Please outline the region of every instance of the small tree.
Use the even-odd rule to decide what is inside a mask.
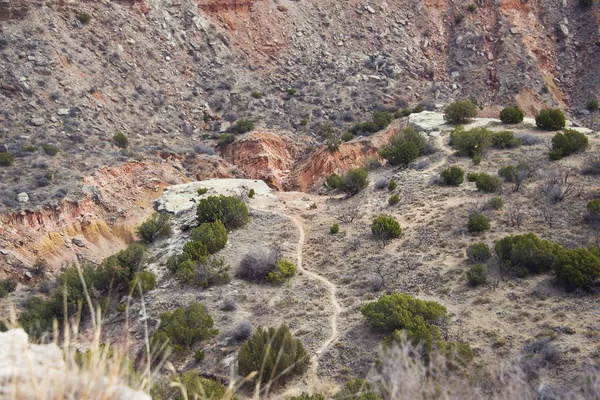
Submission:
[[[535,119],[537,127],[544,130],[559,130],[564,128],[566,123],[566,119],[563,113],[560,109],[542,109]]]
[[[250,339],[242,345],[238,357],[238,366],[240,375],[247,377],[253,372],[257,373],[254,380],[264,384],[268,382],[277,383],[283,382],[294,376],[301,375],[306,372],[310,363],[310,358],[299,339],[294,339],[286,325],[282,325],[278,328],[271,327],[267,329],[259,326]]]
[[[375,239],[375,240],[379,242],[381,247],[385,247],[390,241],[401,236],[402,232],[400,225],[396,219],[390,216],[382,215],[374,220],[371,226],[371,230]]]
[[[460,167],[456,166],[451,167],[447,168],[443,171],[442,170],[441,176],[444,181],[446,185],[454,186],[458,186],[463,183],[464,179],[464,171]]]
[[[467,226],[469,231],[473,233],[479,233],[490,229],[490,225],[489,220],[484,214],[474,212],[470,215]]]
[[[460,100],[446,106],[445,110],[444,119],[449,122],[456,125],[460,124],[464,124],[468,122],[473,118],[477,116],[477,106],[470,101],[466,100]]]

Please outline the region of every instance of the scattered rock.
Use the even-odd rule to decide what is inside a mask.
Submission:
[[[29,200],[29,195],[27,194],[28,193],[22,192],[17,195],[17,201],[21,202],[22,203],[27,203]]]
[[[86,247],[85,242],[81,237],[77,236],[72,239],[72,243],[79,247]]]
[[[30,124],[34,126],[43,126],[45,123],[45,119],[41,117],[35,117],[30,120]]]
[[[569,35],[569,31],[566,25],[562,24],[560,24],[559,27],[559,35],[563,38],[567,38]]]
[[[58,108],[57,114],[60,116],[65,116],[70,114],[70,109],[68,108],[60,108],[59,110]]]

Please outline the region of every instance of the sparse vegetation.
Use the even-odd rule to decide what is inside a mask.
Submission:
[[[456,166],[452,166],[442,171],[441,176],[443,180],[446,185],[455,186],[459,186],[463,183],[464,179],[464,171],[460,167]]]
[[[504,200],[499,196],[493,196],[487,201],[486,205],[489,209],[496,210],[498,210],[502,208],[504,204]]]
[[[470,101],[466,100],[459,100],[446,106],[445,111],[444,119],[450,123],[457,125],[464,124],[468,122],[473,118],[477,116],[477,106]],[[462,14],[460,19],[462,22]]]
[[[282,383],[294,376],[303,375],[308,369],[311,360],[301,341],[293,338],[287,326],[282,324],[279,328],[270,327],[266,329],[260,326],[255,331],[251,338],[243,344],[239,352],[238,359],[239,374],[245,377],[254,372],[258,373],[253,379],[264,384],[271,381],[275,383]]]
[[[545,109],[540,111],[540,113],[535,117],[537,127],[544,130],[559,130],[564,128],[566,123],[565,117],[563,113],[560,109]]]
[[[91,15],[85,12],[78,12],[76,18],[77,16],[77,20],[83,25],[88,25],[91,20]]]
[[[516,124],[522,122],[524,118],[524,112],[517,106],[513,106],[511,107],[507,107],[502,110],[500,114],[500,120],[505,124]]]
[[[397,184],[395,180],[394,179],[390,179],[388,186],[388,190],[390,191],[394,191],[397,187]]]
[[[234,142],[235,140],[235,135],[233,134],[229,134],[225,133],[220,136],[218,142],[218,146],[224,147]]]
[[[391,206],[398,204],[400,201],[400,197],[398,194],[394,194],[389,198],[388,203]]]
[[[475,12],[477,8],[477,7],[474,3],[470,3],[467,7],[467,10],[470,12]]]
[[[238,277],[245,280],[259,283],[266,282],[274,284],[282,284],[286,280],[294,276],[296,272],[296,266],[289,261],[280,258],[276,251],[267,248],[257,247],[246,254],[242,259],[237,274]]]

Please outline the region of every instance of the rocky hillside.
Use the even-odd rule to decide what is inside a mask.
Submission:
[[[302,140],[303,146],[318,143],[324,122],[343,130],[376,110],[395,110],[423,103],[427,109],[457,98],[471,98],[482,106],[520,104],[531,116],[545,106],[561,106],[590,128],[599,126],[599,115],[585,110],[587,100],[599,96],[600,79],[595,67],[600,60],[599,7],[582,8],[578,1],[554,0],[533,1],[507,0],[467,2],[426,1],[372,2],[231,0],[169,1],[31,2],[5,0],[0,3],[0,50],[0,147],[17,157],[12,167],[0,168],[0,211],[18,208],[23,202],[29,208],[82,196],[82,178],[107,165],[121,164],[132,159],[179,160],[188,177],[215,176],[214,170],[199,167],[199,161],[209,161],[219,137],[241,118],[252,118],[258,127],[270,128]],[[111,138],[118,132],[124,133],[131,143],[125,152]]]

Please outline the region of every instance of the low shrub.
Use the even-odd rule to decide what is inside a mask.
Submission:
[[[259,92],[255,91],[254,90],[251,94],[252,97],[256,99],[260,99],[262,98],[262,94]]]
[[[88,25],[91,20],[91,15],[87,13],[83,12],[79,12],[76,17],[77,17],[77,20],[83,25]]]
[[[486,263],[491,257],[491,253],[488,245],[482,242],[471,245],[466,248],[466,254],[469,261],[476,264]]]
[[[242,342],[246,340],[252,336],[253,331],[253,327],[250,323],[246,321],[241,321],[243,322],[238,323],[234,329],[227,334],[237,342]]]
[[[212,223],[219,219],[227,229],[237,229],[245,226],[248,222],[248,211],[244,202],[234,197],[221,195],[219,196],[211,196],[199,200],[197,208],[197,216],[199,225],[205,222]]]
[[[147,293],[155,287],[156,283],[156,275],[149,271],[144,270],[139,272],[134,275],[129,283],[129,292],[137,297]]]
[[[344,132],[346,133],[342,134],[341,139],[343,142],[347,142],[352,140],[354,139],[354,135],[353,134],[349,132]]]
[[[563,113],[560,109],[542,109],[535,119],[537,127],[544,130],[559,130],[564,128],[566,123],[566,119]]]
[[[185,390],[187,399],[221,399],[234,398],[228,390],[226,386],[218,380],[205,378],[197,370],[190,370],[173,379],[156,381],[150,390],[150,397],[154,400],[183,400],[182,390]],[[197,353],[199,357],[204,353],[201,349],[194,353],[196,358]],[[177,382],[177,385],[170,382]]]
[[[591,112],[598,110],[599,106],[598,100],[594,99],[591,99],[586,102],[586,109],[590,111]]]
[[[165,344],[172,346],[173,353],[177,356],[181,356],[185,354],[185,350],[193,349],[197,345],[203,341],[217,335],[219,330],[213,328],[214,322],[211,316],[207,312],[204,306],[200,302],[195,302],[184,308],[178,308],[173,311],[167,311],[160,316],[161,323],[152,336],[152,342],[153,346],[161,346]]]
[[[228,240],[227,230],[221,220],[217,220],[211,223],[209,222],[202,223],[199,227],[193,229],[191,233],[191,240],[203,244],[209,254],[213,254],[224,248]]]
[[[17,286],[17,281],[13,278],[6,278],[2,280],[0,280],[0,298],[6,297],[10,293],[14,292]]]
[[[395,190],[397,188],[397,184],[395,180],[394,179],[390,179],[388,186],[388,190],[391,191]]]
[[[512,131],[501,131],[492,133],[491,142],[493,147],[498,149],[513,148],[520,147],[521,143],[520,139],[516,138]]]
[[[572,129],[566,129],[561,132],[556,133],[552,140],[552,150],[549,154],[550,160],[558,160],[575,153],[582,152],[588,148],[589,144],[588,138],[582,133]]]
[[[250,339],[241,346],[238,356],[238,370],[240,375],[246,377],[256,371],[254,380],[264,384],[277,377],[277,383],[281,383],[295,376],[303,375],[308,369],[310,362],[310,357],[299,339],[294,339],[286,325],[282,325],[278,328],[271,327],[267,329],[259,326]]]
[[[330,233],[333,234],[337,234],[339,231],[339,224],[335,223],[330,227]]]
[[[450,136],[450,144],[457,152],[459,156],[467,156],[472,158],[476,156],[482,156],[487,149],[491,146],[493,133],[485,128],[476,128],[466,131],[461,127],[458,127],[453,130]]]
[[[470,182],[476,182],[477,178],[480,175],[477,173],[473,172],[469,172],[467,175],[467,180]]]
[[[401,226],[397,220],[391,216],[381,215],[374,220],[371,226],[371,230],[375,240],[379,242],[382,247],[386,245],[392,240],[401,236],[402,232]]]
[[[383,295],[376,301],[368,303],[361,308],[361,312],[373,330],[381,332],[390,332],[403,329],[416,321],[425,321],[429,323],[435,322],[446,316],[447,312],[446,308],[440,304],[433,301],[425,301],[414,298],[407,294],[396,293],[388,295]]]
[[[113,136],[113,140],[117,146],[124,149],[128,147],[129,143],[128,137],[123,133],[122,132],[118,132]]]
[[[527,133],[519,133],[521,134],[516,134],[515,137],[520,140],[521,144],[525,146],[532,146],[536,145],[541,144],[544,142],[542,138],[536,135]]]
[[[387,127],[393,120],[394,116],[388,112],[375,112],[372,117],[372,121],[365,122],[356,124],[349,129],[349,132],[354,135],[366,135],[377,132]]]
[[[522,122],[524,118],[524,112],[517,105],[512,107],[507,107],[502,110],[500,114],[500,120],[505,124],[516,124]]]
[[[592,6],[594,1],[595,0],[579,0],[579,5],[583,8],[588,8]]]
[[[235,140],[235,135],[233,134],[229,134],[225,133],[225,134],[220,135],[218,142],[218,146],[223,147],[228,145],[234,142]]]
[[[22,147],[21,145],[21,150],[25,152],[29,152],[33,153],[33,152],[37,151],[37,146],[33,145],[23,145]]]
[[[588,158],[585,161],[582,169],[582,173],[585,175],[591,175],[595,176],[600,175],[600,154],[590,154]]]
[[[419,157],[419,151],[418,146],[411,142],[404,142],[392,147],[388,146],[380,150],[380,154],[382,158],[386,159],[391,165],[396,166],[400,166],[405,167]]]
[[[59,150],[57,146],[50,144],[44,144],[42,147],[43,151],[48,155],[51,156],[55,156],[58,152]]]
[[[446,185],[455,186],[460,186],[464,181],[464,171],[460,167],[456,166],[452,166],[442,171],[441,177]]]
[[[475,12],[477,8],[477,7],[474,3],[470,3],[467,7],[467,10],[470,12]]]
[[[597,256],[588,250],[583,248],[569,250],[560,250],[557,254],[552,265],[552,270],[554,271],[557,281],[562,285],[569,289],[580,288],[589,288],[600,276],[600,261]]]
[[[502,185],[498,177],[492,176],[488,174],[484,173],[479,173],[475,181],[476,185],[478,191],[486,192],[487,193],[491,193],[499,191]]]
[[[418,114],[424,111],[424,108],[422,104],[418,104],[413,108],[412,113]]]
[[[326,185],[333,189],[338,189],[346,193],[351,196],[354,196],[367,187],[369,183],[368,172],[364,167],[358,167],[349,170],[342,176],[335,174],[333,174],[327,178]]]
[[[485,265],[481,264],[476,264],[470,268],[467,272],[467,277],[468,281],[471,286],[478,286],[487,282],[487,269]]]
[[[143,242],[147,243],[151,243],[155,240],[159,238],[164,238],[170,236],[172,231],[170,224],[170,217],[166,214],[154,213],[150,218],[143,223],[137,228],[136,232]]]
[[[477,106],[470,101],[466,100],[460,100],[446,106],[444,113],[444,119],[450,123],[458,125],[459,124],[464,124],[468,122],[473,118],[477,116]]]
[[[276,265],[279,260],[277,254],[274,250],[262,247],[258,247],[248,252],[242,259],[237,274],[238,277],[244,280],[255,282],[261,282],[265,280],[270,272],[275,270]]]
[[[14,157],[10,153],[6,152],[1,152],[0,155],[0,166],[8,166],[12,165],[14,161]]]
[[[548,271],[552,264],[560,247],[549,241],[539,239],[533,232],[525,235],[508,236],[497,241],[495,245],[495,251],[502,265],[502,269],[508,273],[519,277],[523,277],[529,274],[535,274]]]
[[[282,284],[288,279],[292,277],[296,274],[296,266],[291,262],[287,260],[281,259],[276,263],[274,270],[270,271],[267,275],[265,280],[269,283],[274,284]]]
[[[350,399],[363,400],[383,400],[383,397],[378,392],[376,387],[369,382],[359,378],[353,378],[349,380],[333,398],[335,400],[346,400]],[[300,400],[325,400],[320,398],[306,398],[304,399],[297,399]]]
[[[490,198],[489,198],[486,204],[486,207],[493,210],[498,210],[502,208],[504,204],[504,200],[499,196],[494,196]]]
[[[400,201],[400,197],[398,194],[394,194],[389,198],[388,203],[391,206],[398,204]]]
[[[456,14],[454,17],[454,21],[456,25],[460,24],[464,19],[464,15],[462,14]]]
[[[489,220],[484,214],[474,212],[470,215],[467,226],[470,233],[479,233],[490,229],[490,225]]]
[[[231,132],[235,134],[243,134],[251,131],[254,130],[255,126],[253,121],[249,119],[241,119],[236,122],[230,129]]]

